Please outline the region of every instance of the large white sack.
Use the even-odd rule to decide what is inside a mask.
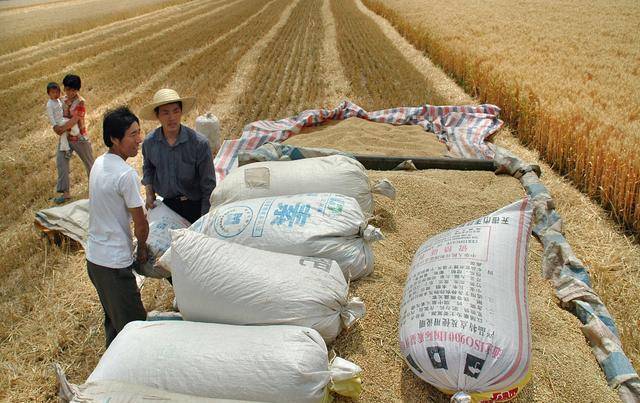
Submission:
[[[321,402],[325,393],[325,388],[339,386],[343,383],[359,385],[360,367],[343,359],[329,363],[326,346],[320,335],[313,329],[296,326],[239,326],[182,321],[149,322],[135,321],[127,324],[110,345],[86,382],[110,381],[135,382],[139,384],[172,392],[213,398],[275,402]]]
[[[304,257],[260,250],[222,240],[184,229],[172,232],[170,263],[174,289],[180,311],[185,320],[243,325],[259,325],[280,324],[304,326],[316,329],[327,343],[332,343],[343,328],[347,329],[365,314],[364,302],[356,298],[348,300],[348,285],[339,266],[330,259]]]
[[[527,382],[531,352],[530,328],[527,303],[527,281],[526,262],[528,242],[531,229],[532,205],[527,198],[488,215],[435,236],[423,244],[415,255],[404,291],[400,314],[400,347],[412,371],[419,377],[447,393],[461,392],[453,397],[462,401],[470,396],[477,400],[497,400],[515,396]]]
[[[302,256],[327,258],[336,261],[342,270],[347,280],[355,280],[373,272],[374,257],[369,243],[383,238],[378,228],[369,225],[355,199],[342,195],[321,193],[253,199],[231,203],[216,207],[193,224],[191,230],[236,243],[259,249]],[[159,263],[168,270],[166,253]]]
[[[147,219],[149,223],[149,233],[147,241],[149,260],[138,267],[137,271],[144,276],[156,278],[166,278],[171,276],[171,273],[157,264],[159,259],[170,246],[171,239],[169,231],[175,229],[186,228],[190,226],[190,222],[172,210],[160,201],[156,201],[155,207],[147,211]]]
[[[309,158],[291,161],[269,161],[253,163],[235,168],[218,184],[212,193],[210,199],[212,208],[235,201],[265,197],[289,195],[308,193],[333,193],[346,195],[355,198],[365,214],[370,217],[373,213],[374,203],[372,193],[378,193],[391,197],[395,197],[395,190],[387,180],[380,181],[371,187],[365,168],[356,159],[341,155],[333,155],[325,157]]]
[[[102,381],[90,382],[80,385],[76,385],[69,382],[59,364],[55,364],[54,368],[58,379],[59,389],[58,396],[62,402],[78,403],[85,402],[134,403],[145,401],[155,402],[198,403],[249,403],[246,401],[199,397],[195,396],[170,392],[163,390],[133,383],[114,381]]]

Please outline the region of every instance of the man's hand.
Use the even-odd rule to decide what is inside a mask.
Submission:
[[[149,210],[154,208],[155,206],[155,204],[156,198],[154,193],[147,193],[146,198],[146,209]]]
[[[139,264],[143,264],[147,262],[148,258],[148,250],[146,244],[138,244],[137,251],[137,260]]]
[[[57,133],[55,134],[61,135],[65,132],[64,128],[65,127],[61,125],[57,125],[53,127],[53,130]]]

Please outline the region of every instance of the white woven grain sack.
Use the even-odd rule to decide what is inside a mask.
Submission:
[[[78,403],[85,402],[132,403],[144,401],[155,402],[159,401],[164,402],[187,403],[250,403],[245,401],[199,397],[195,396],[170,392],[159,389],[127,382],[111,381],[100,381],[90,382],[80,385],[76,385],[69,382],[59,364],[54,364],[59,386],[58,396],[62,402]]]
[[[265,197],[289,195],[308,193],[331,193],[342,194],[356,199],[365,215],[369,216],[373,215],[374,203],[372,193],[378,193],[395,198],[395,189],[387,180],[383,180],[371,186],[364,167],[355,159],[341,155],[332,155],[327,157],[308,158],[291,161],[270,161],[253,163],[235,168],[218,184],[212,193],[210,199],[212,208],[235,201]]]
[[[321,193],[253,199],[226,204],[213,209],[193,224],[191,230],[258,249],[301,256],[327,258],[336,261],[342,270],[347,280],[355,280],[373,272],[374,258],[369,242],[382,239],[379,229],[369,225],[355,199],[342,195]],[[166,255],[158,263],[168,270]]]
[[[147,243],[149,258],[145,264],[139,266],[138,272],[144,276],[156,278],[166,278],[171,276],[171,273],[157,264],[158,260],[170,246],[171,239],[169,231],[175,229],[187,228],[191,225],[190,222],[172,210],[160,201],[156,201],[155,207],[147,211],[147,219],[149,223],[149,234],[147,239]]]
[[[318,333],[312,329],[296,326],[239,326],[181,321],[152,322],[136,321],[128,323],[114,340],[86,382],[112,381],[127,382],[134,381],[138,384],[171,392],[211,398],[274,402],[321,402],[327,388],[345,393],[353,392],[349,395],[356,398],[359,393],[359,374],[361,370],[358,366],[345,360],[339,360],[329,363],[325,343]]]
[[[259,325],[280,324],[306,326],[318,331],[327,344],[333,342],[343,328],[347,329],[365,314],[364,302],[356,298],[348,299],[348,285],[339,266],[333,260],[297,256],[260,250],[222,240],[184,229],[172,232],[170,263],[174,289],[180,311],[185,320],[204,322],[244,325]]]
[[[527,304],[527,280],[526,261],[532,211],[529,199],[523,199],[488,215],[435,236],[422,245],[415,255],[404,291],[400,314],[400,347],[409,366],[416,375],[446,393],[455,394],[453,401],[465,401],[471,397],[476,401],[503,401],[514,397],[528,381],[531,350],[530,329]]]

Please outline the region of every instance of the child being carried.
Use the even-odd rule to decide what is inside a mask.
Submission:
[[[46,107],[47,113],[50,121],[53,126],[60,126],[66,124],[69,119],[65,115],[64,111],[65,107],[64,103],[60,98],[61,91],[59,85],[54,82],[50,82],[47,86],[47,93],[50,99],[48,101]],[[60,137],[60,146],[59,150],[65,152],[65,157],[69,159],[72,153],[69,143],[68,135],[73,136],[78,136],[80,132],[77,124],[72,126],[70,130],[64,133]]]

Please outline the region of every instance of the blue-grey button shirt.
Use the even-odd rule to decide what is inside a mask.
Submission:
[[[143,175],[142,184],[147,185],[152,185],[155,192],[164,198],[172,198],[184,196],[193,201],[201,200],[202,206],[202,214],[207,213],[210,207],[210,195],[215,187],[215,177],[211,152],[207,138],[188,127],[181,125],[180,131],[174,144],[170,146],[164,135],[161,127],[159,127],[146,137],[142,145],[143,163]]]

